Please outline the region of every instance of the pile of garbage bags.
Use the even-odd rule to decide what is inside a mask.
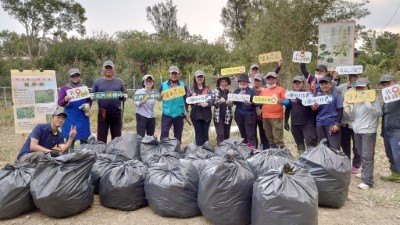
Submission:
[[[173,137],[160,140],[151,136],[142,137],[129,133],[112,141],[107,145],[93,140],[71,153],[58,156],[47,154],[41,157],[38,164],[31,163],[7,165],[0,172],[0,219],[13,218],[37,208],[44,214],[51,217],[67,217],[83,211],[92,205],[94,194],[99,194],[100,203],[105,207],[127,211],[135,210],[148,205],[159,216],[185,218],[202,215],[213,224],[318,224],[318,205],[338,208],[343,205],[347,197],[350,180],[350,161],[343,153],[329,148],[322,142],[316,147],[308,150],[298,159],[294,158],[288,149],[253,150],[243,143],[243,139],[237,138],[226,140],[215,150],[207,141],[202,147],[191,143],[182,149],[179,141]]]

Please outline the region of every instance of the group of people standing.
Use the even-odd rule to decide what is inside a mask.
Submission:
[[[161,84],[158,90],[160,97],[151,99],[146,94],[155,93],[153,76],[145,75],[142,79],[142,88],[136,91],[134,95],[146,95],[140,100],[133,100],[136,107],[136,128],[139,136],[154,135],[156,123],[154,109],[156,101],[162,101],[161,131],[160,140],[170,136],[169,131],[173,125],[173,136],[181,141],[185,121],[190,117],[195,133],[195,142],[199,147],[209,140],[209,128],[213,119],[217,137],[217,146],[229,138],[232,120],[236,121],[241,136],[250,148],[255,149],[281,148],[285,147],[283,139],[284,130],[291,131],[300,155],[307,149],[315,146],[326,137],[328,146],[335,149],[342,149],[351,159],[351,138],[353,142],[353,151],[352,172],[363,179],[358,188],[367,189],[373,186],[374,154],[379,117],[383,115],[382,134],[384,138],[385,150],[390,162],[392,174],[381,179],[392,181],[400,181],[400,119],[400,101],[385,103],[382,108],[378,99],[368,102],[349,104],[344,101],[344,94],[350,90],[361,91],[371,89],[369,81],[360,74],[348,74],[348,82],[341,84],[337,74],[329,73],[326,65],[318,65],[313,75],[307,71],[305,64],[301,64],[302,75],[294,76],[292,90],[299,92],[310,92],[314,96],[329,96],[332,100],[327,104],[304,106],[301,99],[286,99],[286,89],[278,85],[278,74],[284,62],[280,61],[275,71],[262,75],[257,64],[250,65],[249,74],[240,74],[238,78],[225,76],[219,77],[216,82],[216,89],[211,89],[206,83],[206,74],[200,69],[194,73],[192,86],[188,88],[180,79],[179,67],[171,66],[168,71],[168,79]],[[81,72],[77,69],[69,69],[68,74],[69,82],[60,88],[58,105],[64,108],[64,114],[57,112],[52,116],[64,117],[65,123],[61,124],[63,137],[69,141],[63,145],[62,151],[74,146],[76,139],[84,143],[90,135],[89,112],[92,102],[90,98],[71,102],[66,92],[69,89],[82,86],[80,82]],[[112,139],[121,136],[123,111],[122,104],[129,97],[125,94],[118,99],[98,99],[97,139],[107,143],[108,130],[110,130]],[[94,81],[92,93],[116,91],[127,93],[123,81],[115,76],[115,67],[113,61],[105,61],[102,68],[103,76]],[[278,104],[258,104],[253,102],[254,96],[266,96],[275,98]],[[388,74],[381,77],[380,86],[385,87],[397,84],[394,76]],[[250,95],[250,100],[240,101],[230,101],[228,94]],[[188,105],[185,99],[194,96],[207,96],[203,102]],[[27,143],[19,157],[33,151],[47,152],[31,147]],[[172,91],[185,90],[171,99],[162,93]],[[39,134],[31,139],[36,143],[45,140],[38,140]],[[306,83],[311,87],[306,90]],[[228,88],[233,85],[233,92]],[[362,166],[361,174],[358,170]]]

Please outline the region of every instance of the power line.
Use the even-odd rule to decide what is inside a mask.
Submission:
[[[390,19],[386,24],[384,27],[380,32],[382,32],[391,22],[397,13],[400,7],[400,0],[399,3],[393,15]]]

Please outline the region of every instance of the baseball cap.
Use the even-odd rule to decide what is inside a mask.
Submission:
[[[321,70],[328,71],[328,70],[327,66],[323,64],[318,64],[320,65],[316,65],[318,66],[314,69],[317,70]]]
[[[270,77],[275,77],[276,79],[277,75],[275,72],[268,72],[265,77],[267,80],[269,76]]]
[[[197,71],[196,70],[194,74],[195,76],[196,77],[201,75],[205,77],[205,75],[203,71],[202,70],[198,70]]]
[[[366,78],[359,78],[356,82],[356,84],[355,82],[356,87],[365,87],[369,84],[370,84],[369,80]]]
[[[63,116],[65,118],[69,117],[68,116],[66,113],[60,110],[55,110],[52,115],[52,117],[55,116]]]
[[[170,66],[169,71],[168,69],[169,73],[171,73],[173,72],[180,73],[179,68],[176,66]]]
[[[396,80],[394,79],[396,78],[392,75],[390,74],[387,74],[383,75],[380,79],[380,84],[383,82],[388,82]]]
[[[144,75],[142,79],[142,81],[148,80],[147,79],[147,78],[151,78],[154,82],[154,79],[152,75]]]
[[[304,82],[304,80],[303,76],[295,76],[293,79],[293,83],[296,81]]]
[[[263,81],[263,76],[262,78],[261,74],[257,73],[254,77],[254,79],[256,79],[262,81]]]
[[[258,64],[253,64],[250,66],[250,70],[254,69],[255,68],[259,69],[259,68]]]
[[[327,82],[331,83],[329,82],[331,82],[331,78],[329,76],[325,76],[321,78],[318,80],[318,83]]]
[[[103,63],[103,68],[107,66],[112,66],[110,67],[114,68],[114,63],[112,61],[108,60]]]
[[[81,75],[80,71],[78,71],[80,70],[76,68],[72,68],[68,70],[68,76],[71,77],[73,75],[77,74]]]

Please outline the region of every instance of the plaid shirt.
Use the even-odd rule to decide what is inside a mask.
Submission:
[[[220,121],[220,108],[218,102],[221,98],[220,94],[220,90],[221,89],[217,88],[212,92],[214,108],[214,122],[219,123]],[[232,119],[232,107],[227,105],[226,108],[225,118],[224,122],[225,124],[229,124]],[[231,91],[227,90],[227,94],[231,93],[229,92]],[[225,99],[226,101],[227,99],[227,95]],[[227,103],[222,103],[225,104]]]

